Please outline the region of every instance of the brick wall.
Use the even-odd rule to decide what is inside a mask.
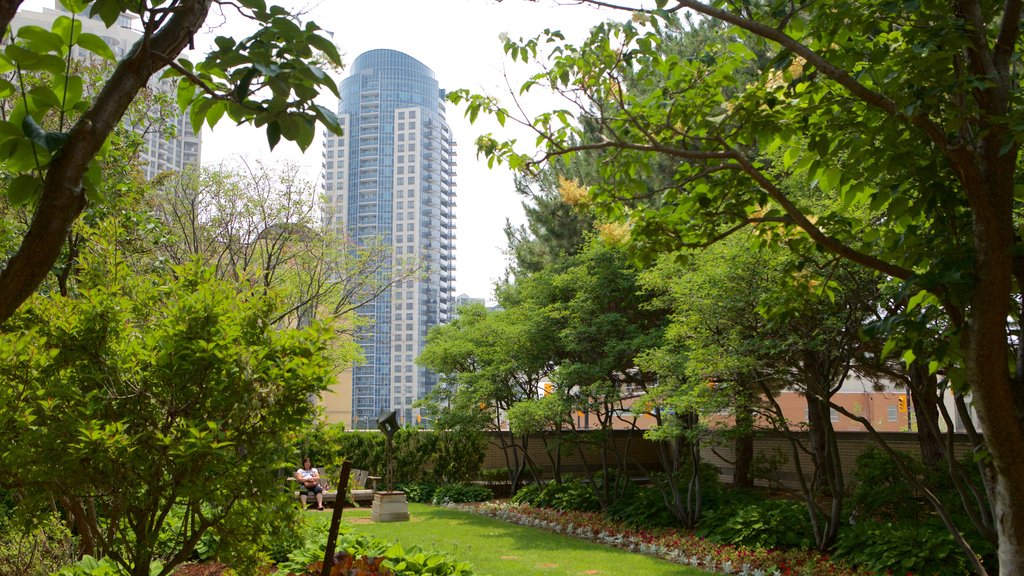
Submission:
[[[782,453],[784,459],[772,479],[759,478],[755,483],[762,486],[777,485],[790,489],[800,489],[790,443],[778,432],[760,432],[755,437],[755,460]],[[642,432],[626,431],[614,431],[611,442],[619,455],[628,454],[628,468],[633,475],[644,476],[661,470],[656,443],[642,438]],[[836,432],[844,475],[848,484],[852,481],[856,458],[869,446],[874,446],[875,442],[867,432]],[[582,457],[575,446],[567,446],[562,455],[562,468],[564,472],[583,473],[585,463],[592,471],[601,470],[600,454],[596,447],[585,446]],[[704,445],[702,457],[718,469],[723,482],[731,483],[733,471],[732,462],[734,455],[731,445]],[[550,478],[552,466],[548,455],[558,441],[553,435],[535,435],[528,440],[527,451],[536,464],[543,469],[545,477]],[[912,433],[887,432],[879,434],[894,449],[915,454],[919,453],[916,435]],[[491,434],[483,465],[485,469],[507,467],[495,434]],[[958,435],[955,440],[955,449],[959,459],[970,449],[966,435]],[[812,467],[810,456],[801,452],[800,463],[809,478]],[[606,454],[606,461],[614,467],[615,455],[610,447]],[[807,440],[805,433],[800,435],[805,444]]]

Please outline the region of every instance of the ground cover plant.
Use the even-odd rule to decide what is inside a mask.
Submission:
[[[633,552],[657,557],[710,572],[751,576],[808,574],[818,576],[864,576],[878,574],[876,570],[850,567],[811,550],[803,549],[751,548],[718,543],[683,530],[670,529],[632,530],[597,513],[551,510],[507,503],[489,503],[478,507],[459,507],[462,511],[480,514],[507,522],[540,529],[620,548]]]
[[[473,576],[468,563],[456,560],[450,556],[436,551],[425,552],[416,547],[405,548],[384,538],[369,536],[355,533],[350,526],[343,526],[339,534],[336,549],[340,551],[334,555],[335,563],[330,574],[358,574],[362,576],[417,576],[423,574],[438,576]],[[321,574],[327,544],[329,515],[316,515],[306,525],[306,540],[303,546],[291,552],[286,561],[279,564],[275,574],[282,576],[301,576]]]

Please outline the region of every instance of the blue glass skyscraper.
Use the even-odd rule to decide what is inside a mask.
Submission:
[[[447,321],[453,308],[455,175],[454,142],[445,118],[444,95],[432,71],[414,58],[394,50],[381,49],[367,52],[354,59],[348,77],[342,81],[339,114],[345,134],[327,138],[324,159],[324,182],[329,222],[355,243],[383,242],[391,248],[391,267],[381,271],[380,281],[388,281],[391,273],[415,264],[420,270],[357,311],[370,322],[359,338],[367,362],[352,368],[352,414],[355,427],[374,427],[376,417],[384,410],[397,409],[401,419],[414,424],[416,414],[410,405],[436,386],[438,376],[413,364],[431,326]]]

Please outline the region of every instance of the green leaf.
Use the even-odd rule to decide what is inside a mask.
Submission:
[[[77,104],[82,101],[84,90],[84,80],[79,76],[65,76],[61,75],[56,77],[51,87],[53,91],[61,101],[59,106],[65,110],[70,110]]]
[[[81,33],[82,24],[81,20],[77,19],[73,20],[66,16],[59,16],[54,22],[51,27],[52,32],[60,36],[63,44],[71,44],[73,40],[76,40]]]
[[[25,71],[41,71],[50,72],[54,74],[59,74],[64,71],[65,65],[63,58],[54,54],[43,54],[28,49],[22,46],[15,44],[10,44],[4,48],[4,52],[9,60]]]
[[[64,45],[64,41],[61,36],[41,27],[29,25],[21,27],[17,33],[18,39],[23,42],[28,49],[38,52],[60,52]]]
[[[86,172],[83,176],[82,183],[87,199],[94,202],[102,200],[102,195],[100,191],[100,186],[102,179],[102,170],[98,161],[94,159],[90,163]]]
[[[47,150],[46,134],[31,115],[26,115],[22,121],[22,129],[26,137],[37,145]]]
[[[258,71],[254,68],[249,68],[236,85],[233,91],[233,97],[238,102],[244,102],[249,96],[251,83],[258,75]]]
[[[208,124],[212,129],[216,125],[223,116],[226,110],[227,104],[221,101],[218,101],[211,106],[206,116]]]
[[[281,138],[281,128],[279,123],[275,120],[268,123],[266,128],[268,143],[272,151],[279,142]]]
[[[189,81],[183,80],[178,83],[176,97],[176,102],[180,110],[185,110],[190,106],[194,99],[198,88]]]
[[[31,108],[33,112],[39,110],[38,104],[45,104],[45,109],[56,108],[61,109],[61,100],[50,86],[35,86],[28,93],[34,106]]]
[[[315,137],[315,123],[313,119],[305,116],[298,116],[296,125],[297,129],[293,139],[299,146],[301,150],[307,150],[312,143]]]
[[[236,42],[233,38],[224,36],[218,36],[213,40],[217,47],[217,49],[226,51],[230,50],[234,50],[236,46]]]
[[[258,12],[266,12],[266,4],[264,0],[240,0],[240,3],[244,6],[246,6]]]
[[[121,13],[121,7],[118,0],[96,0],[93,4],[90,10],[90,16],[99,16],[100,18],[108,28],[112,27],[116,22]]]
[[[326,55],[331,62],[335,64],[341,64],[341,57],[337,47],[329,38],[316,34],[311,34],[308,40],[311,46]]]
[[[52,152],[58,150],[65,145],[69,137],[69,134],[65,132],[47,131],[45,134],[46,149]]]
[[[836,190],[840,182],[842,172],[837,168],[829,166],[820,171],[818,181],[819,187],[826,192],[831,192]]]
[[[61,6],[70,12],[76,14],[83,12],[88,4],[87,0],[59,0]]]
[[[41,192],[42,184],[38,178],[30,174],[21,174],[12,179],[8,186],[7,193],[10,203],[15,206],[19,206],[27,203],[37,198]]]
[[[896,339],[888,339],[885,343],[881,352],[881,357],[886,358],[895,348],[897,344]]]
[[[116,56],[112,50],[100,36],[89,33],[82,33],[76,40],[76,44],[82,48],[107,60],[116,62]]]

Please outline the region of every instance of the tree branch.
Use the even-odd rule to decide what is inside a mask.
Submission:
[[[1020,33],[1020,26],[1022,15],[1022,0],[1006,0],[1004,6],[1003,17],[994,51],[994,60],[996,69],[1002,74],[1007,71]]]
[[[93,105],[71,129],[67,142],[54,158],[43,183],[41,194],[32,222],[19,248],[0,275],[0,324],[10,318],[20,305],[31,296],[47,275],[59,256],[64,239],[87,203],[82,185],[83,176],[105,140],[114,129],[139,91],[145,87],[149,79],[159,69],[152,52],[176,56],[185,48],[204,22],[212,0],[190,0],[183,3],[158,31],[139,40],[119,64],[102,88]]]
[[[811,237],[816,243],[833,253],[866,267],[905,281],[913,277],[914,273],[909,270],[856,250],[827,235],[806,217],[800,209],[769,179],[748,160],[741,152],[734,150],[731,155],[743,168],[746,173],[781,206],[786,213],[794,220],[795,224]]]
[[[6,31],[23,0],[0,0],[0,33]]]

